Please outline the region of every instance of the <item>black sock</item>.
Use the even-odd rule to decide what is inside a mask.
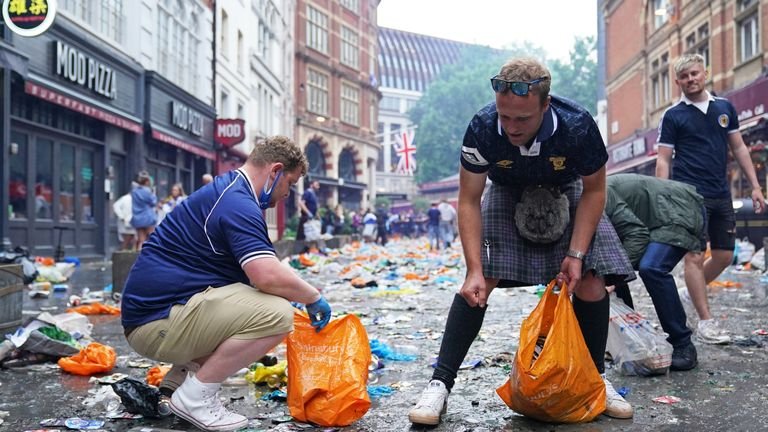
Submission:
[[[604,373],[604,361],[608,332],[609,310],[609,298],[607,294],[601,300],[590,302],[584,301],[573,295],[573,305],[576,316],[585,341],[593,361],[600,375]]]
[[[623,281],[616,284],[614,291],[617,297],[622,300],[629,308],[634,309],[632,296],[627,283]]]
[[[454,384],[458,370],[466,355],[472,343],[478,334],[483,322],[487,307],[471,307],[461,295],[456,294],[449,312],[439,354],[437,365],[431,379],[442,381],[450,392]]]

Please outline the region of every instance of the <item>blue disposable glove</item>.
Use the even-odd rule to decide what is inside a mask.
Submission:
[[[305,305],[312,325],[316,330],[318,332],[324,328],[329,322],[331,318],[331,307],[322,295],[319,300],[313,303]]]

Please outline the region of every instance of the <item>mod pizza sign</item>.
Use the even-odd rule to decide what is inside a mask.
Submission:
[[[53,23],[56,14],[57,0],[3,0],[2,7],[2,14],[4,22],[11,31],[22,36],[29,37],[38,36],[47,30]]]
[[[215,141],[225,147],[230,147],[242,142],[245,138],[244,120],[240,119],[217,119],[215,123]]]

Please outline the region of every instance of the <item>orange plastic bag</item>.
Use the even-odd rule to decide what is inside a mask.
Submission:
[[[164,377],[169,371],[172,368],[168,366],[156,365],[148,370],[146,378],[147,384],[157,387],[158,388]]]
[[[108,346],[93,342],[74,356],[60,358],[57,363],[63,370],[72,374],[89,376],[99,373],[112,371],[116,363],[116,354],[113,348]]]
[[[537,306],[522,323],[518,350],[507,382],[496,390],[499,395],[510,408],[519,413],[541,421],[560,423],[573,423],[590,421],[605,411],[606,396],[604,383],[593,362],[585,343],[564,283],[559,294],[553,292],[555,284],[554,279],[548,286]],[[538,357],[534,362],[534,353],[539,336],[547,338]]]
[[[119,315],[121,310],[118,307],[110,306],[103,304],[99,302],[88,304],[66,309],[67,312],[76,312],[85,315],[96,315],[100,314]]]
[[[352,314],[333,320],[319,333],[311,326],[309,318],[304,313],[296,312],[294,322],[294,330],[287,338],[288,379],[287,400],[291,416],[297,421],[308,422],[323,426],[346,426],[361,418],[367,411],[371,404],[367,389],[368,367],[371,361],[371,353],[367,333],[359,319]]]

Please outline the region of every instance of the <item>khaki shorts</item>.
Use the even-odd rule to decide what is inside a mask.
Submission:
[[[257,339],[292,332],[294,311],[290,303],[284,298],[264,293],[244,284],[237,283],[217,288],[211,287],[195,295],[184,305],[174,305],[168,318],[151,322],[134,329],[128,337],[128,342],[136,352],[146,357],[159,361],[173,363],[186,363],[212,354],[221,343],[228,339]]]

